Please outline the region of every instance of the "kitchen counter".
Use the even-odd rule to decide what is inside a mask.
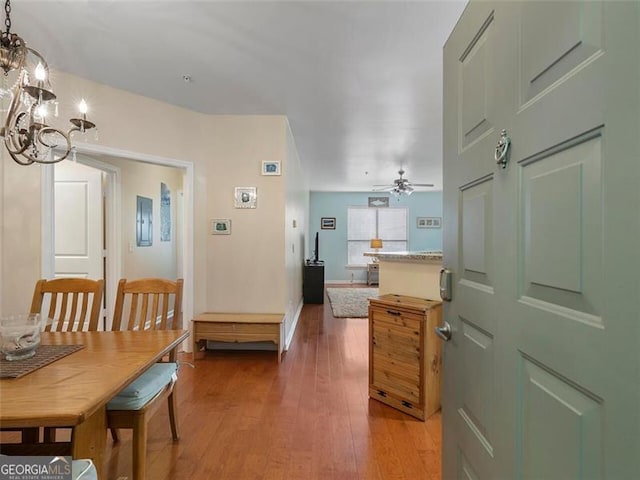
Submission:
[[[442,251],[407,251],[405,252],[367,252],[363,255],[377,258],[379,266],[379,295],[392,294],[404,295],[439,301],[439,274],[442,263]]]
[[[425,261],[431,262],[436,261],[440,263],[442,262],[442,251],[401,251],[399,252],[365,252],[363,256],[375,257],[382,261],[418,262]]]

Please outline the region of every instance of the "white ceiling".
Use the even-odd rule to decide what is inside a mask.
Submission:
[[[411,181],[442,186],[442,48],[467,1],[410,2],[398,1],[302,2],[244,2],[123,0],[12,1],[12,32],[21,35],[29,46],[43,53],[52,68],[204,113],[217,114],[282,114],[288,117],[303,166],[308,175],[311,191],[368,191],[375,184],[387,184],[395,178],[402,163]],[[192,82],[185,82],[182,75],[190,75]]]

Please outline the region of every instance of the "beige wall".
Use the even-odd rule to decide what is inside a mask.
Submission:
[[[303,173],[292,133],[287,122],[286,129],[287,151],[287,160],[284,171],[286,196],[285,215],[285,275],[287,288],[286,301],[285,338],[290,339],[296,312],[301,306],[302,298],[302,277],[305,248],[305,237],[307,230],[307,221],[309,205],[309,193]]]
[[[111,158],[101,156],[99,160],[120,168],[121,218],[123,265],[122,277],[130,279],[149,277],[159,277],[173,279],[177,278],[177,199],[178,191],[183,190],[183,169],[168,167],[123,159]],[[142,196],[153,200],[153,223],[152,246],[138,247],[136,242],[137,226],[136,222],[137,196]],[[170,216],[171,220],[171,240],[161,242],[160,183],[166,184],[171,194]]]
[[[262,160],[279,160],[285,173],[291,148],[287,140],[287,122],[284,116],[207,116],[57,72],[54,78],[54,87],[59,98],[74,104],[83,96],[90,105],[89,117],[99,125],[99,140],[90,133],[78,141],[98,143],[105,147],[194,163],[194,279],[194,313],[209,310],[248,312],[286,312],[288,302],[296,303],[287,290],[285,226],[285,214],[288,195],[296,198],[293,204],[304,203],[302,191],[290,192],[285,185],[285,176],[261,176]],[[2,199],[0,272],[0,313],[24,310],[28,308],[35,280],[40,277],[40,167],[19,167],[2,151],[2,177],[0,185]],[[254,210],[234,209],[233,204],[234,186],[256,186],[258,190],[258,208]],[[231,218],[232,234],[228,236],[214,236],[209,233],[212,218]],[[60,119],[76,114],[67,105],[61,104]],[[300,224],[306,225],[305,218],[298,218]]]

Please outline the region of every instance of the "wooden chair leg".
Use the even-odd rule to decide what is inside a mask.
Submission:
[[[39,428],[36,427],[32,428],[27,428],[21,429],[21,439],[22,443],[33,444],[39,442]]]
[[[173,441],[179,441],[178,425],[177,414],[176,416],[177,408],[176,392],[174,388],[173,393],[169,394],[168,401],[169,416],[170,422]]]
[[[119,441],[118,432],[116,428],[110,428],[110,430],[113,442],[116,443]]]
[[[56,429],[52,427],[45,427],[44,430],[44,443],[55,443],[56,439]]]
[[[145,480],[146,455],[147,429],[146,420],[144,415],[136,415],[133,423],[132,440],[133,451],[132,453],[133,475],[132,473],[133,480]]]

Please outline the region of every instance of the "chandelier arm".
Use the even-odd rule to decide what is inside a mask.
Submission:
[[[17,122],[16,121],[15,128],[10,129],[9,134],[5,134],[5,145],[10,153],[16,155],[20,155],[31,145],[31,141],[29,138],[29,133],[21,132],[18,128]],[[27,137],[27,142],[21,141],[21,136]],[[24,113],[18,116],[18,122],[24,114]]]
[[[21,159],[18,155],[13,153],[8,144],[8,138],[5,138],[5,145],[8,152],[12,159],[16,162],[21,165],[26,166],[33,164],[35,162],[29,157],[23,157],[27,159],[25,160]]]
[[[56,148],[59,145],[50,145],[45,142],[41,137],[45,134],[50,133],[57,133],[61,135],[65,140],[67,145],[64,154],[59,158],[52,160],[42,160],[31,157],[34,162],[42,164],[50,164],[57,163],[67,158],[70,153],[72,149],[70,138],[70,134],[73,129],[72,129],[66,134],[60,130],[53,127],[48,126],[41,129],[38,135],[38,141],[50,149]]]

